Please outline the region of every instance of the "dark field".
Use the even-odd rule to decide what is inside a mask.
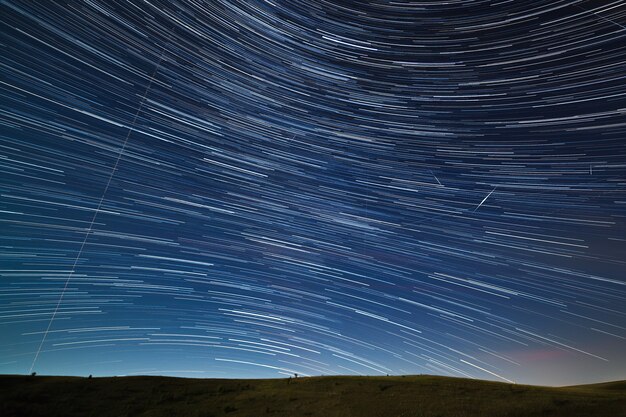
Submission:
[[[550,416],[587,417],[596,416],[611,417],[626,416],[626,381],[573,387],[555,388],[515,385],[484,381],[430,376],[382,377],[321,377],[265,380],[193,379],[162,377],[127,377],[103,378],[0,376],[0,416],[64,416],[167,416],[214,417],[313,416],[327,417],[340,416],[429,417],[509,416],[513,417]]]

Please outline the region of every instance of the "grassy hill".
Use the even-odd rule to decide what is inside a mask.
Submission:
[[[395,417],[483,417],[498,416],[519,417],[548,416],[589,417],[594,416],[611,417],[626,416],[626,381],[582,386],[554,388],[506,384],[486,381],[430,376],[353,377],[349,376],[258,380],[208,379],[191,379],[147,376],[96,378],[30,376],[0,376],[0,417],[23,416],[69,417],[76,416],[125,416],[256,417],[307,416],[330,417],[366,416]]]

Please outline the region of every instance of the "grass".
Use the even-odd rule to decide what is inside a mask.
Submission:
[[[430,376],[357,377],[348,376],[316,377],[292,379],[246,380],[222,379],[191,379],[147,376],[94,378],[31,376],[0,376],[0,417],[28,416],[65,417],[82,416],[122,416],[257,417],[306,416],[333,417],[366,416],[377,417],[489,417],[493,416],[520,417],[547,416],[590,417],[594,416],[613,417],[626,416],[626,381],[582,386],[555,388],[506,384],[486,381]]]

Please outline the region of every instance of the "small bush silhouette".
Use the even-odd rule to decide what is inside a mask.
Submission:
[[[217,391],[221,394],[225,394],[234,392],[238,391],[235,388],[229,387],[220,386]]]

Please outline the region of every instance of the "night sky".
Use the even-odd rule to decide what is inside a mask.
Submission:
[[[294,1],[280,0],[124,1],[0,1],[0,373],[83,375],[157,374],[193,377],[245,378],[326,375],[435,374],[553,386],[626,378],[626,4],[622,1],[462,1]]]

